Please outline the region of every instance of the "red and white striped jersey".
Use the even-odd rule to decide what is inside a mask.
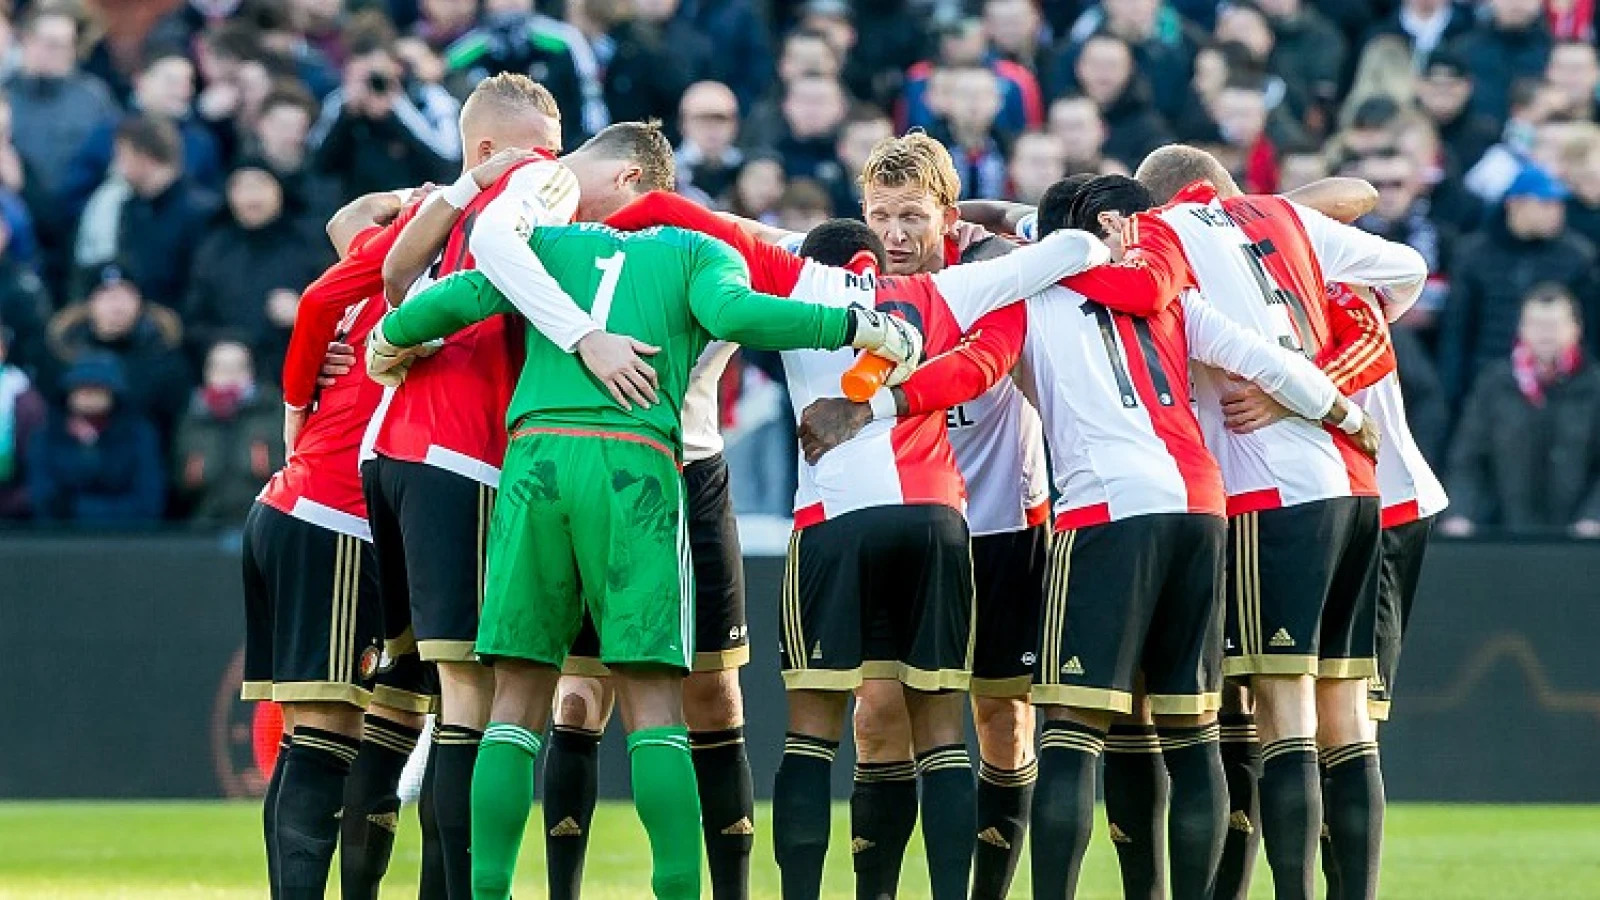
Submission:
[[[1351,395],[1377,423],[1382,435],[1377,463],[1379,493],[1383,507],[1382,524],[1387,528],[1436,515],[1448,507],[1448,498],[1440,482],[1419,449],[1410,431],[1398,374],[1392,371],[1372,385]],[[1377,298],[1367,289],[1330,282],[1328,286],[1328,299],[1344,307],[1366,314],[1385,328],[1383,309]]]
[[[1320,419],[1338,396],[1335,386],[1309,361],[1230,321],[1192,290],[1185,291],[1178,302],[1142,319],[1114,311],[1079,292],[1058,286],[1028,300],[1028,326],[1023,367],[1045,422],[1057,494],[1055,523],[1058,529],[1072,529],[1154,513],[1191,513],[1223,516],[1226,508],[1221,471],[1205,443],[1191,401],[1188,375],[1190,358],[1256,382],[1299,415]]]
[[[507,440],[504,418],[524,352],[523,319],[497,315],[450,336],[436,353],[413,364],[403,385],[387,392],[369,430],[371,451],[389,458],[432,465],[491,486],[497,486]],[[493,231],[493,245],[515,252],[516,243],[537,268],[537,259],[525,244],[529,228],[569,223],[577,208],[578,188],[572,172],[546,155],[520,163],[468,204],[453,230],[436,265],[410,289],[413,296],[435,279],[459,270],[477,268],[489,235],[477,235],[474,230]],[[530,288],[531,272],[485,257],[483,269],[515,304]],[[581,311],[563,295],[568,305],[581,316]],[[513,264],[528,265],[519,255]]]
[[[1326,279],[1387,286],[1409,300],[1423,287],[1427,267],[1415,250],[1337,223],[1319,213],[1278,197],[1244,196],[1221,201],[1207,183],[1187,187],[1152,217],[1135,217],[1145,227],[1165,227],[1177,235],[1195,284],[1217,309],[1234,321],[1313,359],[1330,334],[1324,291]],[[1214,369],[1200,368],[1195,372],[1195,391],[1205,436],[1222,469],[1230,514],[1292,505],[1336,497],[1378,494],[1375,466],[1343,433],[1310,421],[1286,419],[1249,434],[1232,434],[1223,423],[1219,401],[1227,377]]]

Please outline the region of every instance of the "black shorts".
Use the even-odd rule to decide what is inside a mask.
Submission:
[[[749,659],[743,566],[737,521],[732,505],[727,464],[721,454],[687,464],[684,469],[686,520],[695,588],[695,643],[694,672],[720,671],[742,667]],[[586,609],[583,623],[564,666],[566,673],[594,676],[605,676],[609,671],[598,661],[599,639]]]
[[[1376,644],[1377,676],[1372,680],[1369,692],[1369,712],[1372,719],[1383,722],[1388,719],[1404,634],[1410,618],[1434,518],[1429,516],[1382,530],[1381,542],[1381,570],[1376,619]]]
[[[974,624],[974,655],[970,690],[977,695],[1026,698],[1031,684],[1037,648],[1038,627],[1051,535],[1048,525],[1042,524],[1021,530],[973,537],[971,543],[976,596],[976,618]]]
[[[372,703],[411,713],[424,714],[436,711],[439,690],[435,665],[421,660],[417,653],[409,652],[396,659],[384,655],[374,682],[372,693]]]
[[[869,678],[897,679],[918,691],[968,688],[973,652],[971,633],[974,593],[970,542],[965,518],[957,510],[941,505],[877,506],[850,512],[795,532],[790,541],[780,613],[780,650],[787,689],[852,690]]]
[[[382,619],[372,545],[364,540],[303,521],[260,502],[253,505],[245,521],[242,560],[247,629],[242,693],[244,700],[344,702],[364,708],[368,703],[381,658]]]
[[[1230,520],[1224,670],[1227,675],[1311,675],[1323,678],[1372,678],[1375,674],[1375,621],[1379,576],[1380,510],[1377,497],[1343,497],[1236,515]]]
[[[483,483],[434,466],[379,457],[362,464],[362,482],[372,527],[383,600],[386,648],[395,659],[414,648],[425,661],[469,661],[475,659],[474,646],[483,594],[487,542],[495,491]]]
[[[1144,515],[1058,533],[1054,539],[1039,632],[1040,647],[1031,699],[1038,705],[1057,705],[1130,713],[1136,678],[1142,672],[1152,714],[1195,715],[1220,708],[1221,652],[1221,607],[1220,578],[1227,526],[1222,518],[1197,514],[1177,513]]]

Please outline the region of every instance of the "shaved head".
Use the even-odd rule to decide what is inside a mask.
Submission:
[[[463,148],[463,170],[486,160],[498,150],[510,148],[561,150],[561,115],[553,96],[546,88],[524,75],[507,72],[487,78],[480,82],[462,106],[460,120]]]
[[[1135,177],[1148,188],[1156,204],[1166,204],[1183,188],[1196,181],[1207,181],[1216,189],[1219,196],[1224,199],[1242,194],[1230,173],[1217,159],[1207,152],[1188,145],[1172,144],[1157,149],[1149,154],[1140,165]]]

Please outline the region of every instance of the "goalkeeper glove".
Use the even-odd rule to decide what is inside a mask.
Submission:
[[[410,367],[417,357],[417,348],[396,346],[383,335],[384,325],[387,319],[387,314],[372,329],[368,336],[365,353],[365,363],[368,376],[386,387],[398,387],[405,379]]]
[[[923,346],[923,336],[916,327],[904,319],[874,310],[853,306],[849,309],[852,315],[849,345],[870,352],[895,364],[885,380],[885,384],[891,386],[898,385],[909,378],[920,362]]]

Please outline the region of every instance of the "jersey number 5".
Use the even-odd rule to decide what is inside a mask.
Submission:
[[[1118,343],[1114,320],[1119,317],[1101,304],[1087,299],[1081,306],[1083,313],[1096,319],[1101,338],[1119,391],[1122,406],[1127,409],[1137,408],[1140,403]],[[1131,318],[1132,326],[1140,345],[1140,351],[1160,405],[1173,406],[1174,400],[1168,377],[1160,365],[1160,360],[1147,319],[1127,317]]]
[[[590,313],[591,317],[601,329],[605,329],[625,260],[625,252],[619,251],[608,257],[595,259],[594,265],[601,271],[602,275]]]

